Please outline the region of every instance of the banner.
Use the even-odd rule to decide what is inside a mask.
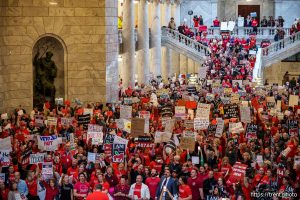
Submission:
[[[74,137],[74,133],[70,133],[70,137],[69,135],[70,139],[70,150],[74,150],[76,148],[75,145]]]
[[[158,143],[167,142],[171,139],[172,133],[170,132],[163,132],[157,131],[155,132],[154,143]]]
[[[57,124],[57,118],[55,117],[48,117],[47,120],[47,125],[52,126],[56,126]]]
[[[201,118],[195,118],[194,121],[194,129],[197,130],[204,130],[208,128],[209,124],[209,119]]]
[[[177,117],[183,119],[186,117],[186,113],[185,106],[175,106],[175,117]]]
[[[258,125],[254,124],[247,124],[246,131],[246,138],[249,139],[256,139],[257,137]]]
[[[125,159],[125,152],[126,148],[125,144],[113,144],[112,153],[112,162],[115,163],[123,163]]]
[[[30,160],[29,164],[34,164],[43,163],[44,161],[45,153],[39,153],[35,154],[30,154],[30,156],[29,160]]]
[[[234,118],[238,118],[239,116],[239,112],[238,105],[236,104],[231,104],[229,105],[224,105],[224,116],[222,116],[226,119]]]
[[[10,152],[12,151],[11,141],[11,137],[10,136],[3,139],[0,139],[0,150],[6,150]]]
[[[10,151],[8,150],[0,150],[0,162],[1,166],[6,167],[8,167],[10,164]]]
[[[224,126],[224,120],[222,118],[218,118],[216,119],[217,121],[217,125],[216,132],[215,136],[218,137],[222,137]]]
[[[125,119],[131,119],[132,117],[132,106],[121,105],[120,108],[120,118]]]
[[[209,104],[199,103],[197,107],[196,116],[198,118],[209,119],[210,113],[210,109],[211,105]]]
[[[57,150],[58,140],[57,136],[53,135],[51,136],[38,136],[38,148],[43,151],[53,151]]]
[[[78,123],[79,125],[83,125],[84,130],[87,130],[88,126],[88,125],[90,122],[90,115],[88,114],[84,115],[78,115]]]
[[[127,147],[128,141],[128,140],[124,138],[120,137],[116,135],[115,135],[114,139],[113,144],[125,144]]]
[[[240,106],[240,112],[241,122],[247,123],[251,123],[251,118],[250,107],[248,107]]]
[[[110,162],[111,162],[112,156],[112,145],[114,141],[114,137],[117,136],[112,134],[106,133],[104,141],[104,143],[103,147],[106,158],[107,161]]]
[[[142,136],[145,135],[144,129],[145,125],[145,119],[141,118],[132,118],[131,123],[131,133],[132,137]]]

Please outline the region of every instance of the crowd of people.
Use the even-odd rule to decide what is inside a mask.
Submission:
[[[15,200],[24,199],[57,200],[109,199],[122,200],[132,199],[147,200],[161,199],[196,200],[216,200],[225,198],[234,200],[269,199],[299,199],[300,195],[299,97],[300,93],[300,80],[292,80],[292,84],[287,83],[281,87],[275,84],[254,88],[255,84],[251,82],[255,58],[249,51],[256,50],[255,36],[245,39],[239,39],[224,33],[222,39],[203,40],[195,39],[209,47],[210,53],[203,65],[203,71],[198,75],[199,79],[192,81],[182,77],[171,77],[167,80],[154,79],[148,84],[137,83],[135,88],[124,88],[120,83],[119,103],[89,103],[85,106],[77,99],[73,102],[69,101],[45,102],[43,108],[35,108],[28,112],[20,106],[10,113],[1,113],[0,144],[1,177],[0,182],[1,199]],[[135,129],[137,119],[142,119],[142,134]]]

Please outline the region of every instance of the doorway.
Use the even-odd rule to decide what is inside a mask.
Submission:
[[[257,16],[256,18],[259,23],[260,21],[260,5],[238,5],[238,16],[240,15],[246,19],[249,14],[250,16],[250,13],[256,12]]]

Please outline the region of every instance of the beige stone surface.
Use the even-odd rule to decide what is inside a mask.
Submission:
[[[278,83],[280,86],[282,83],[283,77],[287,70],[288,71],[290,75],[291,73],[290,80],[293,76],[294,77],[297,79],[300,74],[299,66],[299,62],[279,62],[275,64],[274,64],[269,67],[265,68],[264,72],[265,78],[266,79],[267,79],[269,83]]]
[[[116,62],[118,54],[117,5],[117,0],[56,0],[57,5],[50,5],[48,1],[42,0],[0,0],[0,83],[2,86],[0,90],[0,111],[9,111],[19,105],[21,105],[29,111],[32,107],[33,79],[32,53],[35,42],[44,36],[51,36],[55,37],[61,41],[65,47],[65,76],[66,92],[65,97],[71,100],[74,98],[80,98],[82,102],[101,101],[105,101],[107,89],[107,77],[117,71],[117,66]],[[110,88],[112,84],[116,84],[117,88],[118,77],[109,82]],[[107,68],[110,70],[107,75]]]

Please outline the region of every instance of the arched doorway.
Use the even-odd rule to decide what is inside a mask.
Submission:
[[[68,70],[65,70],[65,49],[62,42],[55,37],[46,35],[46,36],[40,38],[35,44],[33,48],[32,56],[33,64],[33,105],[42,109],[44,102],[48,101],[51,105],[55,105],[55,98],[65,98],[65,72]]]

